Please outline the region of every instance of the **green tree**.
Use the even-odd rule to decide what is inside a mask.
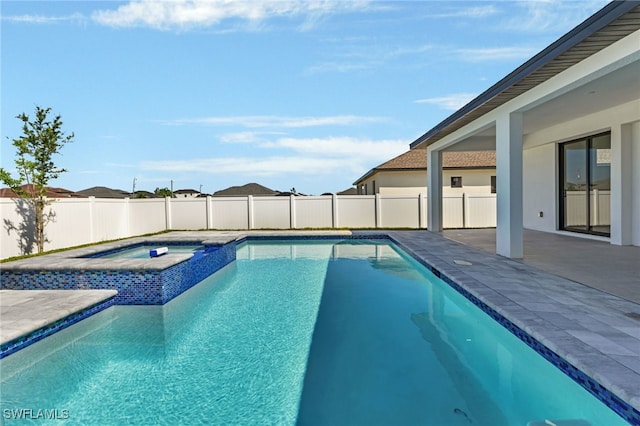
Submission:
[[[52,158],[55,154],[59,154],[64,144],[72,142],[75,134],[65,135],[62,129],[63,122],[60,115],[55,116],[52,121],[48,118],[51,108],[43,108],[36,106],[34,120],[24,113],[15,117],[23,122],[22,128],[23,134],[20,138],[15,139],[11,142],[16,149],[16,156],[15,163],[18,177],[14,178],[6,169],[0,167],[0,181],[11,188],[16,194],[29,203],[34,213],[35,242],[39,253],[43,252],[46,239],[45,232],[45,226],[53,216],[45,213],[46,206],[50,204],[46,196],[47,187],[50,180],[57,178],[67,170],[56,166]]]
[[[172,193],[170,189],[165,187],[166,188],[159,188],[157,187],[154,191],[155,194],[159,196],[166,197],[171,197],[172,195]]]

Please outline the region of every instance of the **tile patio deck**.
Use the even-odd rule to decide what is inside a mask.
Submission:
[[[587,239],[568,234],[553,234],[525,229],[523,238],[524,244],[524,254],[523,263],[539,268],[545,271],[640,304],[640,247],[612,245],[605,241]],[[463,230],[444,230],[442,236],[495,254],[495,229],[465,229]]]

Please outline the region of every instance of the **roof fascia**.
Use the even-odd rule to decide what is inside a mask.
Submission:
[[[454,113],[411,143],[409,149],[413,149],[458,120],[481,106],[502,92],[523,80],[536,70],[547,64],[585,39],[613,22],[639,5],[640,1],[618,1],[614,0],[543,50]]]

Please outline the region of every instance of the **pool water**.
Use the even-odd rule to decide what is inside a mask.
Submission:
[[[525,425],[533,421],[576,419],[592,425],[622,425],[626,422],[425,268],[386,242],[249,242],[238,246],[237,260],[164,306],[115,306],[1,360],[2,411],[6,423],[12,423],[5,410],[26,409],[66,410],[68,419],[57,420],[65,424],[173,424],[208,423],[218,424],[401,425]]]

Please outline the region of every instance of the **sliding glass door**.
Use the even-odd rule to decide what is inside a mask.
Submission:
[[[560,226],[563,230],[609,236],[610,230],[610,134],[608,133],[560,144],[561,189],[560,187],[561,222]]]

